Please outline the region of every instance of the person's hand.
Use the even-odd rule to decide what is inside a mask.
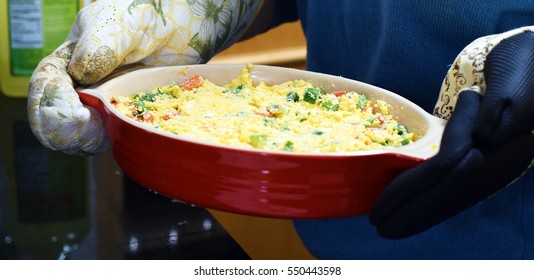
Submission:
[[[170,65],[204,63],[216,53],[237,41],[252,21],[261,3],[261,0],[228,0],[195,0],[141,1],[99,0],[80,11],[67,39],[56,51],[42,60],[35,70],[30,80],[28,100],[28,114],[32,131],[41,143],[49,149],[62,151],[69,154],[97,154],[107,151],[109,147],[105,131],[98,113],[93,109],[82,104],[74,88],[78,84],[89,85],[97,82],[119,67],[137,63],[148,65]]]
[[[442,95],[436,109],[437,115],[451,115],[446,127],[438,154],[420,165],[402,173],[389,185],[374,206],[370,215],[370,220],[382,237],[394,239],[403,238],[419,233],[451,217],[503,189],[524,173],[534,162],[534,32],[525,32],[521,32],[498,42],[495,47],[479,48],[489,53],[481,55],[482,60],[473,60],[468,69],[478,68],[472,84],[482,87],[483,96],[469,89],[462,89],[454,97]],[[466,81],[461,63],[457,60],[449,74],[454,78],[461,78],[462,83]],[[457,80],[447,79],[443,86],[447,88],[460,84]]]

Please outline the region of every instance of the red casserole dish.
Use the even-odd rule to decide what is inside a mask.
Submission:
[[[389,91],[364,83],[340,77],[293,69],[269,66],[256,65],[250,70],[254,80],[274,84],[296,79],[304,79],[327,91],[342,90],[353,91],[367,95],[371,99],[382,99],[392,106],[390,113],[411,131],[422,137],[411,144],[396,149],[339,153],[305,153],[264,151],[255,149],[239,148],[204,142],[161,131],[144,125],[119,113],[110,102],[111,96],[130,95],[135,92],[146,91],[175,82],[179,84],[194,75],[199,75],[217,84],[227,84],[247,65],[224,65],[210,64],[205,65],[176,66],[145,68],[131,71],[89,88],[79,88],[78,92],[83,103],[96,109],[103,119],[116,161],[127,175],[145,187],[168,197],[204,207],[236,213],[277,218],[329,218],[367,214],[382,191],[394,177],[404,170],[414,167],[437,153],[444,127],[445,121],[431,115],[406,99]]]

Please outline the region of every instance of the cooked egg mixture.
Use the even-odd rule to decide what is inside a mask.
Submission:
[[[390,148],[410,144],[413,140],[413,134],[388,114],[388,104],[379,100],[370,100],[364,95],[355,92],[345,91],[326,92],[304,80],[294,80],[274,85],[268,85],[262,82],[254,83],[248,68],[244,68],[238,77],[234,78],[229,85],[217,85],[199,76],[194,76],[182,84],[173,84],[157,88],[151,93],[135,93],[128,97],[115,96],[111,98],[111,103],[121,112],[131,118],[158,129],[180,135],[205,141],[240,147],[250,147],[267,150],[302,152],[343,152]]]

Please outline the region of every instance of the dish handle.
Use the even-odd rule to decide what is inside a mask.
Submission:
[[[115,78],[140,69],[150,68],[150,66],[139,64],[132,64],[117,69],[107,76],[95,84],[90,86],[84,87],[79,87],[75,89],[78,94],[80,99],[82,103],[95,109],[103,116],[102,112],[104,111],[104,97],[105,93],[102,91],[110,88],[106,85]]]
[[[97,110],[101,116],[104,116],[104,105],[103,100],[101,96],[97,90],[90,88],[77,88],[76,91],[82,103]]]
[[[439,151],[440,144],[447,121],[447,120],[439,118],[429,114],[426,118],[428,122],[428,130],[424,137],[418,140],[414,143],[398,149],[396,150],[395,154],[399,156],[412,158],[419,161],[423,160],[424,161],[436,155]]]

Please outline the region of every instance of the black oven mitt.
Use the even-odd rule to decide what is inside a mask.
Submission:
[[[446,126],[438,154],[432,158],[416,167],[400,174],[385,190],[374,206],[370,214],[370,222],[376,226],[378,232],[382,237],[390,239],[399,239],[422,232],[489,197],[507,186],[520,176],[532,165],[534,157],[534,32],[525,32],[500,42],[488,55],[483,69],[486,82],[486,94],[482,96],[473,91],[465,90],[461,92],[453,114]]]

